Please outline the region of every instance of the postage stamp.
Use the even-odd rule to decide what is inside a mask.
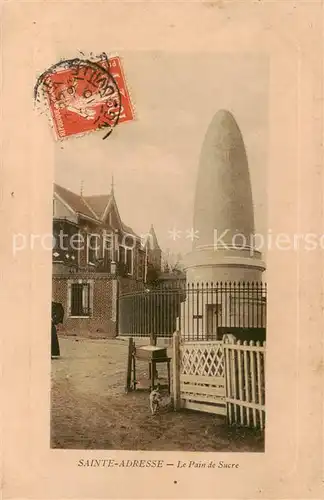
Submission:
[[[108,70],[116,83],[118,87],[120,95],[120,104],[121,104],[119,117],[118,119],[118,123],[121,123],[134,120],[135,116],[134,109],[124,73],[120,57],[118,56],[108,57],[106,56],[101,58],[100,64]]]
[[[56,64],[43,73],[38,79],[34,91],[35,100],[44,102],[49,112],[57,140],[61,140],[71,136],[76,136],[101,129],[107,129],[103,138],[108,137],[117,123],[134,120],[134,113],[122,68],[120,57],[116,56],[110,59],[104,53],[94,60],[77,58],[70,60],[65,60]]]

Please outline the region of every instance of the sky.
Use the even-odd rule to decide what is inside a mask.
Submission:
[[[267,230],[267,194],[268,88],[269,70],[267,58],[259,55],[247,54],[243,57],[237,54],[142,52],[120,52],[128,87],[135,107],[136,117],[134,121],[117,125],[108,139],[102,141],[103,131],[95,132],[82,137],[70,138],[55,144],[55,182],[79,194],[82,182],[84,195],[110,193],[112,174],[114,179],[116,201],[123,221],[139,234],[145,234],[153,223],[162,250],[184,254],[190,251],[192,243],[187,232],[192,227],[195,187],[199,155],[205,133],[212,118],[219,109],[227,109],[232,112],[242,132],[248,157],[255,210],[255,231],[264,235]],[[170,232],[175,228],[180,232],[175,240]]]

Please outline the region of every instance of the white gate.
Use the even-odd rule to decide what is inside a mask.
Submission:
[[[266,343],[237,341],[229,335],[225,336],[222,341],[207,341],[183,342],[179,333],[175,332],[173,339],[173,393],[175,409],[185,408],[228,416],[228,423],[264,429],[266,412],[265,405],[265,375]]]
[[[226,377],[226,399],[228,407],[228,415],[229,423],[238,423],[243,426],[248,426],[264,428],[265,424],[266,411],[265,406],[265,376],[266,354],[266,343],[249,341],[231,343],[225,340],[223,347],[225,353]]]
[[[225,365],[223,345],[221,341],[185,342],[180,345],[180,398],[182,407],[222,415],[226,415],[225,381]]]

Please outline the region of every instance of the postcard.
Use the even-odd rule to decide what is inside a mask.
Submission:
[[[323,53],[322,2],[219,1],[211,2],[6,2],[2,7],[2,225],[4,233],[1,266],[3,281],[3,327],[2,496],[9,499],[190,498],[323,498],[323,383],[322,296],[323,268]]]

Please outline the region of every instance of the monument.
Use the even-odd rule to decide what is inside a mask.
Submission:
[[[200,155],[194,210],[194,220],[193,225],[198,237],[193,243],[193,251],[187,255],[185,265],[188,282],[207,281],[259,281],[265,268],[265,264],[261,261],[261,253],[253,248],[254,224],[254,216],[251,185],[247,157],[241,132],[232,114],[228,111],[220,110],[215,115],[207,131]]]
[[[213,286],[220,282],[240,283],[245,282],[260,282],[265,266],[259,251],[254,248],[253,242],[255,230],[254,225],[254,213],[250,177],[247,157],[242,134],[232,114],[225,110],[220,110],[214,116],[207,131],[201,150],[196,188],[193,226],[197,236],[193,243],[192,251],[186,256],[184,264],[188,284],[195,283],[194,288],[201,284]],[[198,291],[192,291],[183,305],[182,318],[182,329],[192,328],[192,318],[202,321],[195,323],[198,330],[204,329],[203,324],[207,325],[213,339],[217,333],[213,323],[218,325],[227,320],[221,317],[230,314],[232,318],[239,314],[250,315],[250,305],[242,307],[241,299],[233,296],[222,298],[217,289],[215,293],[204,294]],[[225,311],[221,309],[224,302],[232,304]],[[237,318],[239,324],[242,318]],[[254,298],[250,295],[249,301]],[[213,318],[218,315],[217,321]]]

